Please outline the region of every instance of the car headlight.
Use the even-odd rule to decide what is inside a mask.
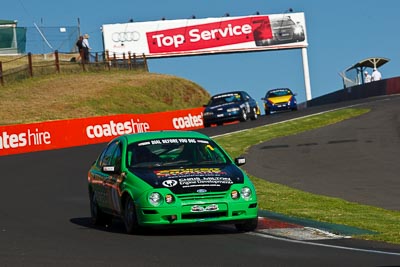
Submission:
[[[241,190],[241,197],[242,195],[243,199],[248,200],[251,198],[252,194],[252,192],[250,188],[248,187],[243,187]]]
[[[150,201],[148,202],[154,206],[158,206],[160,205],[162,201],[162,197],[160,193],[156,192],[152,192],[149,196],[148,200]]]
[[[212,116],[213,114],[213,112],[206,112],[202,115],[205,116]]]
[[[238,107],[234,107],[236,108],[231,108],[227,109],[227,112],[236,112],[240,110],[240,108]]]

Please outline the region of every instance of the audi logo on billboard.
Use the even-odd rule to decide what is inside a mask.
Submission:
[[[114,32],[112,35],[112,40],[115,42],[134,42],[139,40],[140,38],[140,33],[136,31],[132,31],[134,32]]]

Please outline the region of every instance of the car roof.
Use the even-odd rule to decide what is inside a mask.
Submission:
[[[180,131],[168,130],[165,130],[161,131],[155,131],[139,133],[130,134],[126,134],[119,137],[120,138],[124,138],[129,143],[138,142],[142,141],[155,139],[170,138],[195,138],[210,139],[209,137],[201,133],[193,131]]]

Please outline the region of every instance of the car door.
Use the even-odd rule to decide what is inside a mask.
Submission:
[[[110,199],[111,199],[110,192],[110,180],[113,176],[107,171],[107,167],[112,166],[113,160],[115,160],[114,155],[119,146],[119,141],[117,140],[108,145],[102,153],[97,162],[96,167],[91,170],[91,175],[93,179],[92,184],[97,201],[99,206],[104,209],[111,210],[112,206]]]
[[[121,197],[120,185],[123,179],[121,171],[122,149],[122,143],[117,143],[114,151],[107,164],[107,166],[113,167],[113,170],[107,171],[106,174],[109,174],[105,177],[104,182],[105,191],[107,196],[107,207],[111,212],[116,213],[120,213],[121,209],[120,204],[120,195]]]
[[[254,98],[249,95],[248,94],[249,98],[249,103],[252,114],[255,111],[253,110],[258,111],[258,106],[257,102]]]

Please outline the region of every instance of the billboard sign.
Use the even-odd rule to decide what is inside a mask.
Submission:
[[[264,15],[195,19],[166,20],[143,22],[135,22],[119,24],[107,24],[102,26],[104,45],[105,50],[118,56],[129,53],[139,55],[143,54],[148,57],[155,57],[236,52],[278,49],[286,49],[307,47],[306,31],[304,13],[286,13],[284,14]]]

